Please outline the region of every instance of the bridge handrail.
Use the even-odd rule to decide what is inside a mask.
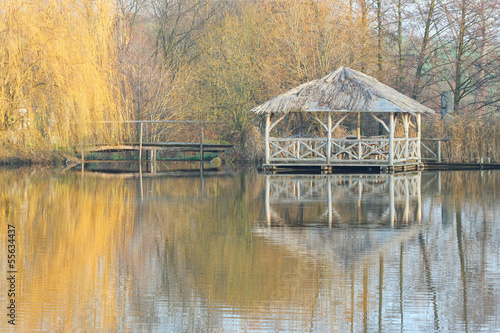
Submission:
[[[209,124],[226,123],[228,122],[216,121],[210,121],[188,120],[112,120],[114,121],[99,121],[93,123],[133,123],[140,124],[139,145],[139,161],[142,161],[143,132],[143,124],[162,123],[172,123],[195,124],[201,124],[200,133],[200,139],[199,143],[200,147],[200,160],[203,160],[204,145],[207,145],[204,141],[204,124]],[[85,146],[84,140],[82,135],[81,148],[81,162],[83,166],[85,160],[84,156]]]
[[[421,146],[428,152],[434,156],[434,158],[427,158],[427,160],[435,160],[439,163],[443,162],[442,161],[442,153],[441,142],[449,142],[452,140],[449,138],[422,138],[421,141]],[[433,150],[423,143],[424,141],[427,142],[437,142],[437,150],[435,153]]]

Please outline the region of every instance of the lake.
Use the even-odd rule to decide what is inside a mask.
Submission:
[[[39,168],[0,169],[1,268],[1,331],[43,332],[96,331],[207,332],[500,332],[500,171],[465,171],[423,172],[389,175],[264,175],[254,171],[206,172],[202,177],[193,171],[150,174],[65,171]],[[12,319],[11,303],[14,307],[15,327],[7,322]]]

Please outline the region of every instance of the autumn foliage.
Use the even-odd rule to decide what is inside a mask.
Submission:
[[[452,92],[456,113],[498,137],[498,130],[488,127],[498,123],[500,66],[498,33],[499,1],[434,0],[418,1],[399,0],[249,1],[183,0],[84,0],[0,0],[0,161],[16,159],[35,161],[73,155],[81,142],[122,141],[135,135],[132,128],[104,125],[103,121],[130,120],[214,120],[225,123],[207,129],[206,138],[214,142],[232,142],[244,149],[255,140],[256,128],[262,126],[261,119],[249,115],[249,109],[297,85],[323,76],[341,66],[353,68],[372,76],[439,112],[440,94],[447,89]],[[191,128],[169,127],[155,131],[167,131],[173,140],[196,136]],[[497,139],[486,142],[480,153],[496,158],[499,148]],[[425,127],[433,129],[423,135],[437,135],[438,127]],[[455,125],[448,128],[455,137],[460,137]],[[460,156],[474,156],[472,152]]]
[[[118,73],[116,67],[116,50],[113,37],[114,29],[113,6],[107,1],[71,1],[36,0],[28,1],[6,0],[1,3],[0,20],[0,142],[2,154],[21,154],[19,158],[39,159],[41,154],[50,151],[69,151],[83,137],[98,127],[97,121],[119,119],[123,116],[121,106],[122,102],[118,85]]]

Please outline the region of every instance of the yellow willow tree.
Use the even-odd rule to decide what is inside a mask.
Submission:
[[[117,79],[114,68],[116,64],[114,38],[115,9],[111,1],[73,0],[0,0],[0,144],[3,149],[21,152],[31,150],[64,150],[69,148],[84,136],[95,135],[98,121],[119,119],[121,98],[119,90],[114,83]],[[106,135],[102,130],[99,135]]]

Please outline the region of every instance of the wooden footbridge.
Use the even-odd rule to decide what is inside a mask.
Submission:
[[[103,152],[112,152],[135,151],[139,152],[139,161],[147,160],[156,161],[158,151],[191,152],[199,153],[201,161],[205,153],[209,152],[216,153],[222,152],[234,146],[229,144],[219,144],[207,143],[204,138],[205,125],[214,124],[218,122],[200,121],[151,121],[139,120],[137,121],[107,121],[102,123],[109,124],[135,126],[137,133],[131,135],[137,139],[133,142],[122,142],[118,144],[101,143],[97,144],[86,142],[82,138],[81,149],[81,155],[82,163],[85,163],[85,156],[92,153]],[[158,129],[167,124],[189,124],[199,126],[200,131],[198,142],[171,142],[165,139],[169,135],[157,135]],[[153,125],[155,128],[155,133],[153,136]],[[146,156],[142,155],[144,151]],[[183,137],[187,139],[187,135]]]

